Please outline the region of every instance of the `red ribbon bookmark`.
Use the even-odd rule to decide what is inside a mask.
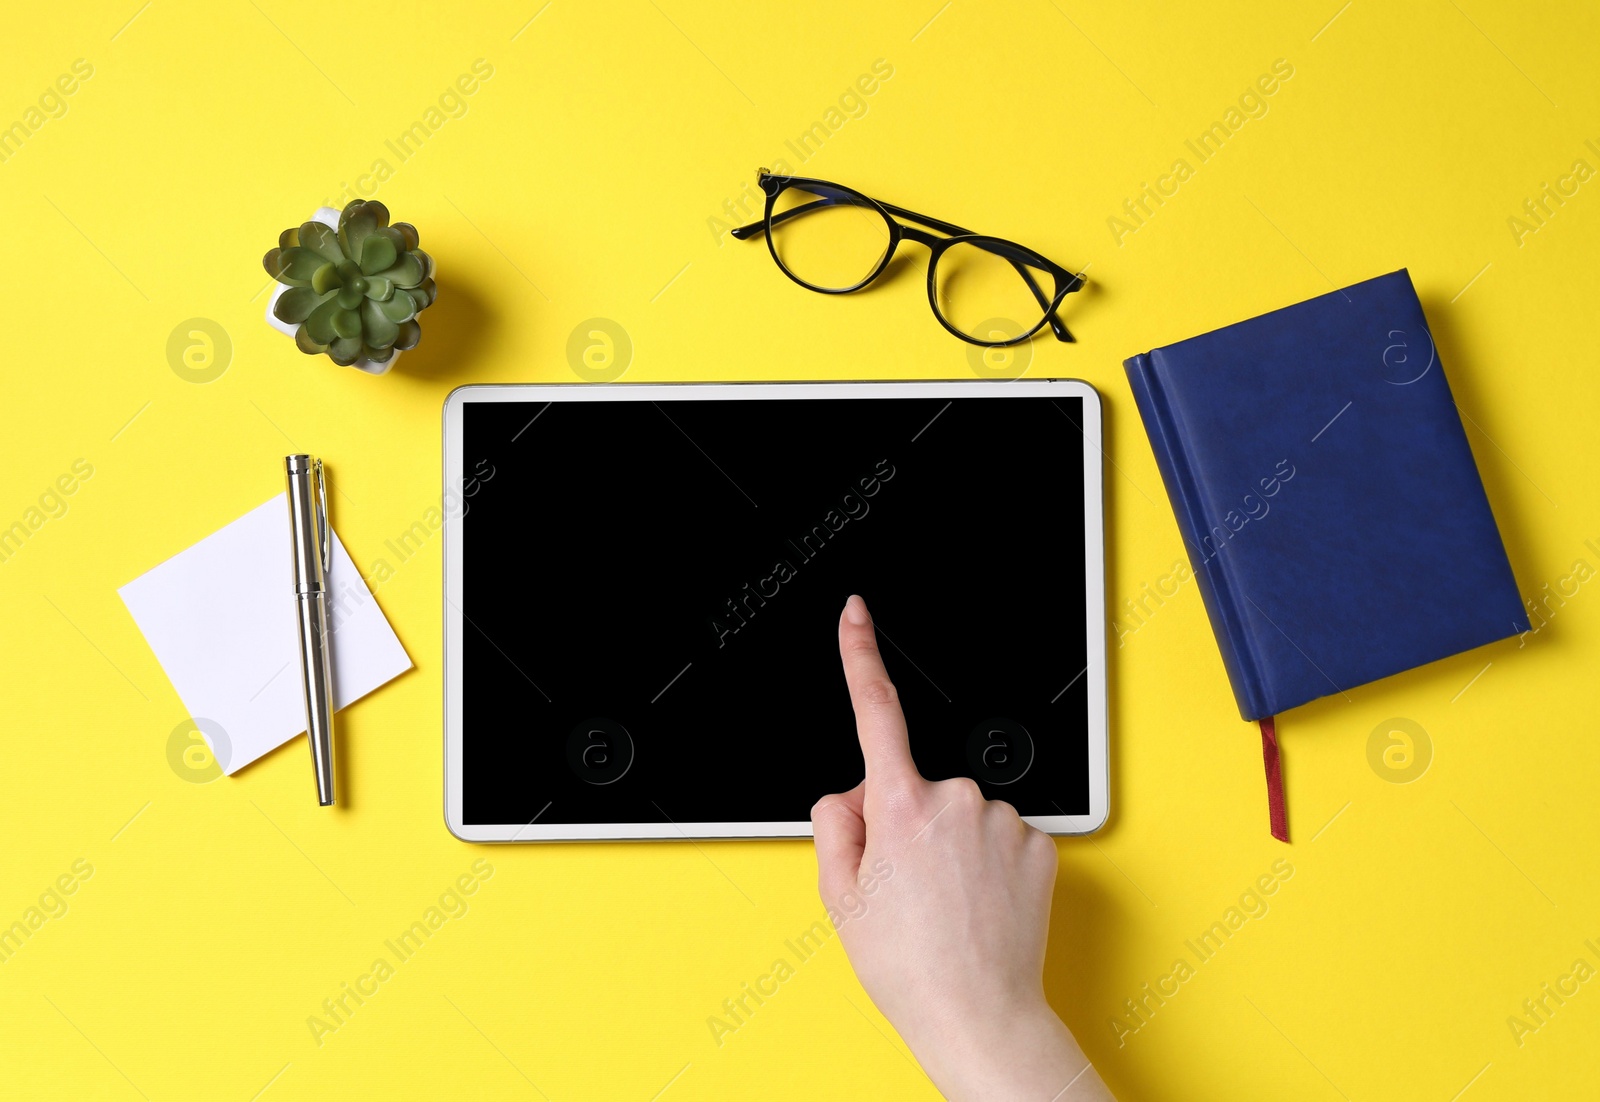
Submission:
[[[1271,716],[1259,720],[1268,794],[1271,834],[1280,841],[1288,843],[1287,820],[1282,774],[1280,750],[1275,729],[1275,718]]]

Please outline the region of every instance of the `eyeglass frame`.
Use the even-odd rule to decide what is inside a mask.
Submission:
[[[1075,339],[1057,314],[1067,294],[1081,289],[1087,283],[1082,273],[1074,273],[1031,249],[1004,238],[977,234],[956,225],[880,201],[850,187],[821,179],[779,174],[760,167],[757,182],[767,197],[763,219],[728,231],[738,240],[750,239],[758,231],[764,231],[771,255],[782,273],[798,284],[815,292],[833,295],[853,293],[869,285],[886,270],[902,240],[909,240],[929,248],[927,291],[931,309],[939,323],[956,338],[981,347],[1009,347],[1029,340],[1048,323],[1055,337],[1063,343],[1075,343]],[[824,198],[774,215],[775,202],[786,189],[799,186],[803,191],[807,185],[816,185],[853,196],[863,201],[859,204],[877,212],[889,227],[890,243],[879,263],[866,277],[848,288],[828,288],[810,284],[788,268],[779,255],[772,235],[773,224],[835,201]],[[1044,311],[1037,324],[1018,336],[996,341],[983,340],[960,331],[939,311],[935,274],[939,260],[953,245],[971,243],[1013,263]],[[1056,285],[1054,296],[1047,300],[1027,267],[1035,267],[1052,275]],[[897,221],[897,216],[949,235],[943,238]],[[1024,264],[1004,250],[1023,254]]]

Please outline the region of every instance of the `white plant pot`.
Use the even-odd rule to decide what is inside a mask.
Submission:
[[[273,328],[293,339],[300,326],[287,324],[276,317],[274,311],[277,301],[290,287],[278,282],[266,308],[266,321]],[[398,348],[386,362],[376,362],[363,358],[359,359],[351,366],[361,371],[375,375],[385,374],[394,366],[402,353]],[[311,220],[325,225],[334,230],[338,229],[341,210],[329,207],[321,207],[311,216]]]

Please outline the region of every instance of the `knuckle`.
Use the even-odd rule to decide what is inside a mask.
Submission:
[[[859,687],[857,696],[862,703],[873,706],[886,706],[898,704],[898,692],[892,681],[885,676],[866,679]]]
[[[943,782],[944,796],[954,807],[966,810],[976,809],[986,802],[977,783],[968,777],[957,777]]]
[[[1054,870],[1058,867],[1059,853],[1054,838],[1034,828],[1030,828],[1026,844],[1030,853],[1035,856],[1042,866]]]
[[[853,630],[846,633],[842,640],[842,648],[847,655],[874,655],[878,653],[878,649],[874,635],[870,632]]]

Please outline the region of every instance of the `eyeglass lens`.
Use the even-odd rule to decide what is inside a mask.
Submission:
[[[771,223],[771,238],[776,258],[793,277],[810,286],[825,291],[850,290],[860,285],[877,271],[890,247],[890,227],[883,215],[862,196],[847,190],[820,185],[792,186],[785,188],[774,201]]]
[[[953,329],[977,341],[996,342],[1014,339],[1040,326],[1055,288],[1055,277],[1023,260],[1024,254],[1004,256],[981,243],[961,241],[950,246],[939,256],[934,269],[934,299],[938,312]]]

